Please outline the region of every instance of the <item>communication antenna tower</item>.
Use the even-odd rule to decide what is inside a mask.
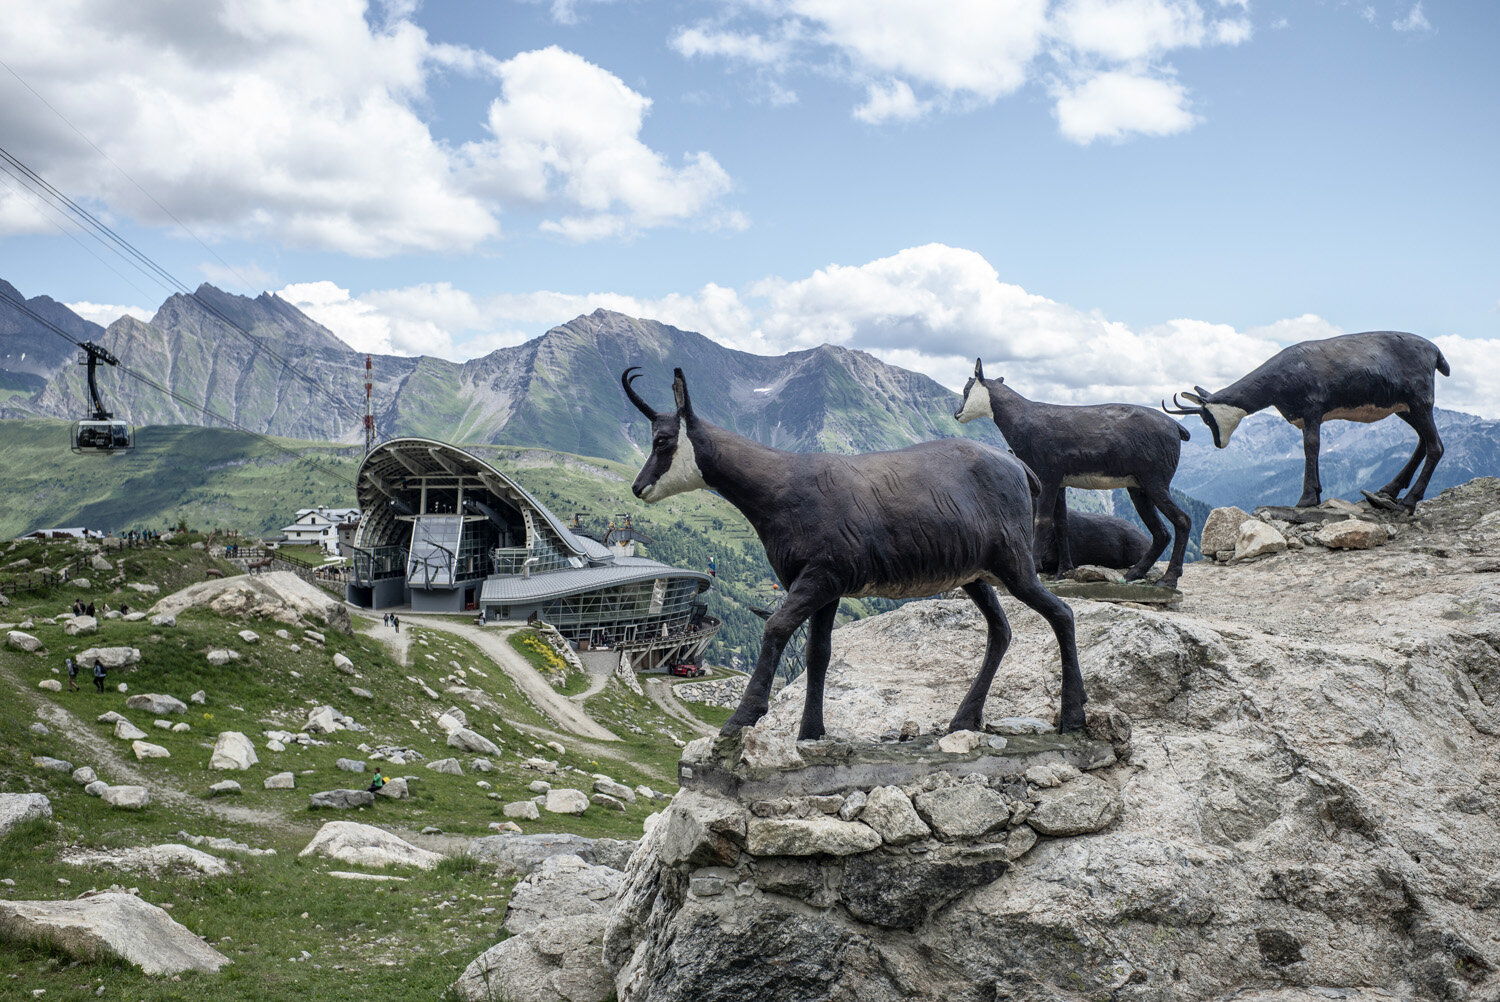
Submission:
[[[373,372],[372,358],[368,353],[365,360],[366,380],[364,385],[366,394],[366,407],[364,418],[365,451],[367,455],[373,449],[375,432],[372,408]]]

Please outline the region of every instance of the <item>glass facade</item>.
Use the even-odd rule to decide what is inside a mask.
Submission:
[[[569,595],[542,603],[538,615],[571,640],[610,645],[670,636],[688,630],[700,584],[694,578],[659,578]]]
[[[408,551],[406,547],[393,545],[364,548],[354,548],[353,553],[353,561],[354,569],[352,583],[362,586],[367,586],[378,580],[403,576],[408,560]]]

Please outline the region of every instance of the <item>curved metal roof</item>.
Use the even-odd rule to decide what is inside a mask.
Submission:
[[[481,603],[516,605],[544,601],[569,595],[662,578],[691,578],[697,581],[700,594],[710,588],[711,578],[705,573],[680,569],[642,558],[634,558],[617,563],[574,570],[558,570],[526,577],[515,576],[491,577],[485,581],[481,593]]]
[[[593,562],[609,560],[610,550],[598,542],[575,534],[555,515],[520,485],[495,467],[453,445],[419,437],[390,439],[373,448],[361,463],[356,479],[356,493],[364,518],[361,524],[356,545],[369,546],[372,540],[388,539],[396,534],[396,514],[389,500],[407,503],[402,495],[405,481],[415,478],[452,478],[456,481],[470,480],[516,507],[524,507],[542,519],[561,544],[575,555]]]

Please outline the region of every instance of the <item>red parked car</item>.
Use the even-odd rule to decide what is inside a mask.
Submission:
[[[672,676],[687,677],[699,677],[705,674],[704,666],[692,664],[678,664],[670,667],[669,672]]]

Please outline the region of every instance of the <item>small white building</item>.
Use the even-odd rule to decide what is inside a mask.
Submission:
[[[347,524],[359,524],[361,512],[358,508],[341,508],[318,507],[298,510],[293,524],[282,527],[281,531],[287,545],[318,545],[330,556],[339,557],[339,528]]]

